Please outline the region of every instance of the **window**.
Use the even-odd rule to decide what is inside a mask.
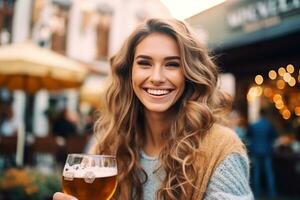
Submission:
[[[0,0],[0,45],[4,44],[11,43],[12,39],[12,21],[13,17],[15,0]]]
[[[59,5],[54,5],[53,9],[53,15],[51,21],[51,27],[50,27],[52,31],[52,39],[51,37],[52,42],[51,49],[55,51],[62,54],[65,54],[66,48],[67,31],[68,23],[68,19],[69,7],[67,7]]]
[[[107,59],[108,53],[109,44],[110,26],[112,19],[112,8],[111,8],[107,5],[99,5],[97,10],[97,14],[98,18],[96,26],[97,40],[97,48],[96,59]]]

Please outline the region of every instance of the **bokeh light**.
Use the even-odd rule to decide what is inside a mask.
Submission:
[[[291,77],[288,83],[291,87],[295,86],[296,85],[296,81],[294,77]]]
[[[277,74],[275,70],[271,70],[270,72],[269,70],[268,76],[269,74],[269,78],[272,80],[275,80],[277,78]]]
[[[255,78],[255,82],[256,84],[261,85],[263,82],[263,77],[260,75],[256,75]]]
[[[264,88],[264,92],[263,90],[264,96],[269,97],[271,97],[273,94],[273,90],[271,88],[267,87],[268,88]]]
[[[287,109],[285,109],[284,111],[283,109],[282,115],[284,119],[288,120],[291,116],[291,112]]]
[[[278,74],[281,76],[285,76],[283,75],[287,72],[286,71],[284,67],[280,67],[278,70]]]
[[[283,78],[285,82],[289,82],[290,81],[292,77],[291,74],[287,73],[285,73],[283,77]]]
[[[300,116],[300,106],[299,106],[295,108],[295,114],[296,116]]]
[[[280,89],[284,89],[285,87],[285,82],[282,80],[278,80],[276,83],[277,88]]]
[[[293,73],[294,71],[294,66],[291,64],[289,64],[286,69],[288,73]]]
[[[257,86],[255,87],[251,87],[248,92],[247,95],[247,99],[250,103],[251,102],[257,97],[262,95],[263,91],[262,87],[261,86]]]
[[[278,110],[279,108],[279,110],[284,108],[284,103],[281,101],[280,101],[276,103],[275,106]]]

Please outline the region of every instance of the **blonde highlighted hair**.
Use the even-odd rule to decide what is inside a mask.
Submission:
[[[111,74],[111,82],[107,90],[105,98],[105,104],[100,116],[95,125],[95,130],[99,137],[97,149],[97,153],[116,154],[118,162],[119,181],[117,190],[114,197],[119,200],[142,199],[142,184],[146,175],[139,163],[140,155],[145,138],[144,126],[143,106],[135,95],[132,88],[131,77],[131,72],[136,46],[146,37],[152,33],[161,33],[166,34],[173,38],[177,43],[180,51],[181,64],[186,80],[185,90],[182,96],[178,101],[175,106],[177,110],[177,116],[172,122],[165,135],[166,143],[160,155],[160,168],[165,171],[165,176],[157,193],[157,199],[190,199],[196,176],[198,170],[194,162],[197,156],[201,156],[201,152],[198,151],[201,140],[217,120],[221,113],[227,109],[230,105],[230,101],[228,96],[219,90],[218,86],[218,70],[208,53],[206,47],[199,41],[188,25],[183,22],[173,19],[149,19],[144,23],[137,27],[135,31],[131,34],[121,49],[111,60],[112,73]]]

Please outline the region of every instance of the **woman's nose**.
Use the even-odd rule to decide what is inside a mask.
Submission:
[[[157,84],[165,82],[166,78],[164,74],[164,72],[162,68],[163,67],[157,66],[155,66],[152,71],[150,78],[150,80],[153,84]]]

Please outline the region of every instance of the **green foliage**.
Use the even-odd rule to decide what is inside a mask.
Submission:
[[[53,173],[49,175],[46,175],[34,169],[22,169],[10,168],[0,174],[0,200],[45,200],[52,199],[52,195],[56,192],[61,190],[61,182],[60,175]]]

